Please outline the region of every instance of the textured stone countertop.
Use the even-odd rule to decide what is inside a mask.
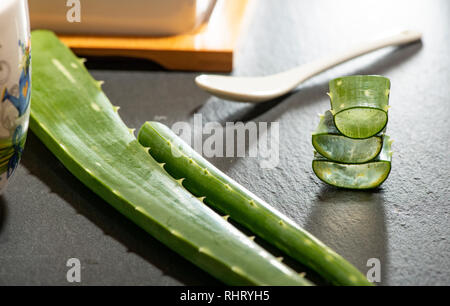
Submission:
[[[368,258],[378,258],[381,262],[382,285],[450,284],[449,146],[450,138],[450,1],[379,1],[296,1],[258,0],[249,8],[235,59],[234,75],[264,75],[281,71],[342,49],[392,28],[410,27],[424,32],[423,42],[400,48],[387,48],[339,66],[306,82],[290,95],[259,105],[229,102],[212,97],[195,87],[193,80],[197,73],[169,72],[135,61],[112,61],[93,59],[87,66],[96,79],[105,80],[104,89],[113,104],[121,106],[120,114],[130,127],[139,128],[144,121],[156,119],[170,125],[178,121],[192,122],[194,113],[202,114],[204,122],[215,121],[223,124],[231,121],[280,122],[279,165],[272,169],[261,169],[257,158],[210,158],[216,166],[307,229],[350,261],[365,273]],[[80,258],[82,266],[82,284],[145,285],[214,284],[218,282],[167,248],[126,219],[72,176],[34,135],[30,132],[22,161],[12,183],[0,199],[0,285],[66,284],[66,261],[72,257]],[[394,141],[393,169],[390,176],[381,188],[367,192],[345,191],[326,186],[315,177],[311,169],[312,149],[310,137],[318,122],[317,114],[329,108],[327,93],[329,79],[348,74],[380,74],[389,77],[392,82],[388,131]]]

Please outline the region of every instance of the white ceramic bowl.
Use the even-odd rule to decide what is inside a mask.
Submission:
[[[28,18],[28,9],[26,0],[0,0],[0,194],[4,189],[8,181],[18,165],[24,147],[26,135],[28,127],[30,108],[31,80],[31,63],[30,30]]]
[[[158,36],[180,34],[194,29],[199,20],[201,13],[212,1],[208,0],[95,0],[81,0],[77,1],[80,5],[80,22],[69,22],[66,15],[72,6],[68,7],[67,0],[29,0],[31,24],[33,29],[42,28],[49,29],[61,34],[89,34],[112,35],[135,35]]]

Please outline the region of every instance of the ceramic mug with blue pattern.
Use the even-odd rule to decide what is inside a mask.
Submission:
[[[0,0],[0,193],[4,190],[8,182],[18,165],[23,151],[28,127],[30,110],[31,80],[31,58],[30,31],[27,0]]]

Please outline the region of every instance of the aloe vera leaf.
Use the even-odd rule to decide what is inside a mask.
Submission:
[[[317,176],[323,181],[329,184],[337,187],[353,189],[369,189],[377,187],[383,183],[390,174],[392,153],[391,148],[392,141],[390,139],[386,134],[383,138],[383,146],[382,150],[376,159],[370,162],[359,164],[344,164],[330,161],[321,156],[316,153],[315,158],[313,161],[313,170]]]
[[[232,219],[246,227],[254,233],[264,239],[295,259],[319,273],[327,280],[336,285],[370,285],[371,283],[352,265],[339,255],[285,216],[216,168],[197,153],[166,126],[157,122],[146,122],[141,128],[138,135],[138,140],[145,146],[150,147],[149,153],[159,162],[165,163],[164,167],[175,179],[184,178],[183,186],[197,196],[205,197],[205,203],[226,214]]]
[[[339,132],[348,137],[362,139],[371,137],[381,132],[387,124],[388,120],[388,105],[390,90],[390,80],[382,76],[360,75],[337,78],[329,82],[329,93],[331,104],[331,111],[334,117],[334,123]]]
[[[329,160],[344,163],[364,163],[374,159],[381,151],[383,140],[383,136],[381,134],[365,139],[356,139],[343,136],[334,125],[333,116],[330,111],[326,111],[324,115],[321,115],[319,124],[312,136],[312,143],[316,151],[321,155]]]
[[[182,187],[179,181],[174,180],[147,152],[145,148],[139,144],[133,134],[125,125],[100,88],[99,83],[92,78],[79,59],[49,31],[36,31],[32,33],[33,57],[33,84],[31,118],[30,125],[32,130],[74,176],[123,214],[163,243],[215,277],[230,285],[310,285],[308,281],[279,261]]]

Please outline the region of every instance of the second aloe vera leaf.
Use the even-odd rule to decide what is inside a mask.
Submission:
[[[69,171],[93,191],[119,211],[164,244],[215,277],[230,285],[309,285],[310,283],[262,248],[188,192],[157,163],[139,143],[117,114],[117,108],[113,107],[100,88],[100,84],[92,78],[81,62],[53,33],[46,31],[34,31],[32,35],[33,55],[33,84],[30,126],[32,130]]]
[[[391,168],[391,159],[392,155],[391,148],[391,142],[389,136],[383,136],[383,147],[378,157],[373,161],[361,164],[344,164],[330,161],[317,154],[316,155],[313,161],[313,170],[317,176],[323,181],[331,185],[338,187],[352,189],[369,189],[377,187],[385,181],[389,175]]]
[[[345,137],[336,129],[331,112],[327,111],[323,116],[322,114],[318,127],[312,136],[312,143],[316,151],[329,160],[344,163],[363,163],[374,159],[381,151],[383,139],[381,135],[377,135],[366,139],[356,139]]]
[[[371,137],[381,132],[385,127],[388,121],[388,105],[390,90],[390,80],[382,76],[360,75],[337,78],[329,82],[331,109],[336,127],[342,134],[348,137],[362,139]]]
[[[308,266],[320,274],[331,283],[338,285],[372,285],[366,278],[352,265],[343,258],[285,216],[216,168],[197,153],[166,126],[156,122],[146,122],[139,132],[138,139],[143,146],[150,147],[149,152],[158,162],[166,163],[164,167],[175,179],[183,179],[183,186],[197,196],[205,197],[204,202],[230,216],[230,218],[243,225],[259,236],[300,262]]]

